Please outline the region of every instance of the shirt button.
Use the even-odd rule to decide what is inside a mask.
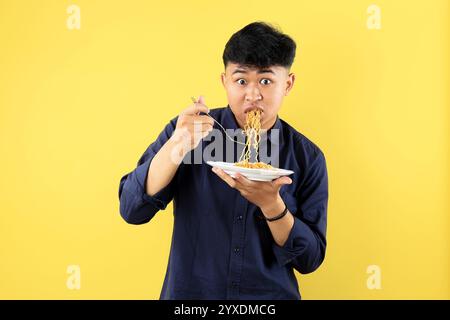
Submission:
[[[238,220],[242,220],[243,218],[242,214],[241,216],[240,214],[237,218]]]
[[[235,247],[234,250],[235,253],[237,253],[241,250],[240,249],[239,247]]]

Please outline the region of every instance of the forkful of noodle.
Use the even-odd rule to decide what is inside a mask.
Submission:
[[[260,138],[261,124],[261,110],[257,109],[253,109],[246,113],[246,121],[243,132],[246,137],[246,141],[247,142],[243,143],[234,139],[227,133],[225,129],[218,121],[208,114],[203,114],[212,118],[219,126],[223,131],[227,137],[229,139],[234,142],[245,146],[242,152],[238,162],[233,165],[246,168],[259,169],[273,169],[272,166],[263,162],[250,162],[251,154],[251,146],[255,150],[256,160],[258,160],[258,155]],[[197,99],[191,96],[192,103],[198,103]]]

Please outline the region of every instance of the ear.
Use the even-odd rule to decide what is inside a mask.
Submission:
[[[288,95],[294,84],[295,80],[295,75],[294,73],[290,73],[287,78],[286,84],[285,95],[286,96]]]
[[[221,73],[221,81],[223,86],[225,87],[226,78],[225,73]]]

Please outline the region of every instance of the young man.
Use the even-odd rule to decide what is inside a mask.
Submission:
[[[209,110],[202,97],[170,122],[140,158],[136,169],[121,179],[119,188],[120,212],[125,221],[132,224],[145,224],[160,210],[164,209],[170,201],[174,200],[174,227],[168,267],[160,298],[165,299],[301,299],[294,269],[304,274],[312,272],[320,266],[325,257],[328,190],[327,170],[324,155],[316,145],[277,116],[284,98],[293,87],[295,76],[290,70],[295,54],[296,44],[291,38],[267,24],[258,22],[248,25],[233,35],[226,45],[223,55],[225,70],[221,77],[228,99],[228,107]],[[180,159],[192,159],[193,153],[200,148],[206,149],[213,142],[207,138],[216,125],[211,116],[228,131],[233,129],[242,133],[248,110],[261,109],[262,140],[271,142],[271,159],[277,163],[277,167],[293,170],[295,174],[268,182],[252,181],[239,174],[233,178],[221,170],[212,169],[203,158],[200,162],[185,161],[180,163]],[[222,161],[237,162],[241,153],[234,151],[234,141],[231,148],[225,147],[215,150],[223,156]],[[221,140],[224,145],[230,143],[223,131],[219,131]],[[174,161],[174,155],[179,155],[178,161]]]

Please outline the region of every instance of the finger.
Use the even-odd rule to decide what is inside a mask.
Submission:
[[[242,185],[247,188],[249,187],[253,187],[253,188],[257,187],[257,183],[253,181],[250,180],[241,174],[240,173],[236,173],[235,175],[235,179]]]
[[[201,138],[203,139],[209,135],[212,130],[212,129],[207,131],[201,132]]]
[[[198,105],[202,105],[206,107],[207,107],[206,104],[205,99],[203,95],[200,95],[197,102],[195,103]],[[203,111],[201,112],[209,113],[209,107],[207,111]]]
[[[181,122],[183,126],[193,126],[197,125],[199,126],[203,124],[207,124],[211,126],[212,128],[214,125],[214,120],[212,119],[208,116],[200,116],[188,114],[184,114],[186,115],[182,115],[179,119],[181,125]]]
[[[281,188],[281,186],[292,183],[292,179],[286,176],[285,176],[278,178],[272,181],[273,186],[276,187]]]
[[[197,102],[201,104],[205,105],[205,99],[203,95],[200,95]]]
[[[210,130],[202,131],[198,132],[194,132],[194,137],[200,137],[200,139],[203,139],[207,137],[210,133],[212,129]],[[194,140],[196,140],[195,138]]]
[[[193,124],[189,124],[189,128],[193,131],[192,132],[198,133],[199,132],[209,132],[211,131],[213,127],[211,124],[207,123],[191,123]]]
[[[212,171],[217,175],[231,187],[234,188],[236,187],[236,181],[229,175],[219,168],[214,167],[213,166]]]
[[[193,118],[194,123],[195,122],[208,123],[212,125],[214,124],[214,120],[209,116],[205,115],[197,115],[193,116]]]
[[[209,110],[207,106],[203,104],[195,103],[195,104],[190,106],[181,113],[184,115],[196,115],[200,112],[209,113]]]
[[[200,115],[201,113],[208,114],[209,112],[209,108],[204,104],[196,103],[195,105],[196,109],[195,109],[196,111],[196,115]]]
[[[192,123],[205,123],[209,124],[214,125],[214,121],[210,116],[204,115],[188,114],[184,114],[183,116],[184,122],[189,124]]]

